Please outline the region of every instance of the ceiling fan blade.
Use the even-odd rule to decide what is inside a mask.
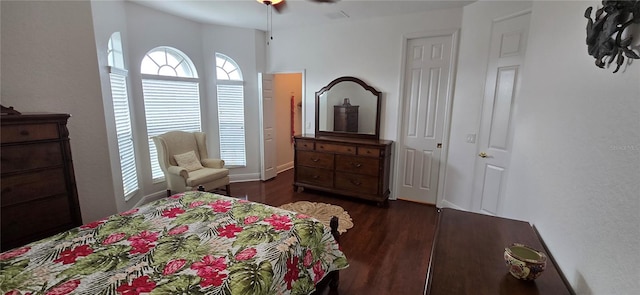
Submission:
[[[274,10],[278,13],[280,13],[286,9],[287,7],[286,1],[283,1],[276,4],[272,5]]]

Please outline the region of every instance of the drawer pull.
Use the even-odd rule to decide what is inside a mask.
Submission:
[[[347,151],[350,152],[352,151],[351,148],[348,148]]]
[[[324,149],[324,146],[320,145],[319,147],[320,149]]]
[[[311,160],[314,162],[318,162],[319,160],[319,158],[312,158]]]
[[[312,176],[313,179],[317,179],[320,177],[317,175]]]
[[[356,180],[350,180],[351,183],[357,186],[361,185],[361,182],[360,182]]]
[[[359,168],[363,165],[360,163],[353,163],[352,161],[351,165],[357,168]]]
[[[30,134],[28,130],[22,130],[20,133],[20,135],[24,136],[28,136]]]

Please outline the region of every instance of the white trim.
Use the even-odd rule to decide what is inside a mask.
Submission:
[[[292,161],[278,166],[277,167],[277,172],[278,174],[283,172],[294,168],[294,162]]]
[[[459,210],[464,211],[469,211],[457,205],[446,200],[442,200],[440,205],[436,206],[438,208],[450,208]]]
[[[531,14],[533,9],[529,8],[521,11],[520,11],[507,15],[498,17],[493,19],[492,22],[492,27],[494,22],[495,23],[514,18],[527,14]]]
[[[135,208],[143,205],[153,201],[161,199],[165,197],[166,197],[166,190],[161,190],[163,191],[156,192],[149,195],[145,195],[131,208]]]
[[[240,85],[244,86],[244,82],[246,81],[240,80],[216,80],[216,85]]]
[[[231,182],[240,182],[259,181],[260,179],[260,173],[247,173],[245,174],[239,174],[229,175],[230,181]]]
[[[193,82],[200,83],[200,79],[198,78],[183,77],[171,76],[158,75],[150,74],[140,74],[142,80],[157,80],[172,81]]]
[[[118,74],[123,76],[126,77],[128,76],[128,70],[115,67],[111,66],[107,66],[108,70],[109,73]]]

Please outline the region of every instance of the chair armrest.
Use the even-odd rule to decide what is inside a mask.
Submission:
[[[201,162],[204,167],[222,169],[220,168],[224,168],[225,163],[224,160],[220,159],[202,159]]]
[[[169,166],[167,170],[170,174],[178,175],[186,179],[188,178],[188,172],[185,168],[177,166]]]

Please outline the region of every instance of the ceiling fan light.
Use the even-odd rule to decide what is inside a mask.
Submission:
[[[256,0],[257,2],[268,5],[275,5],[285,0]]]

